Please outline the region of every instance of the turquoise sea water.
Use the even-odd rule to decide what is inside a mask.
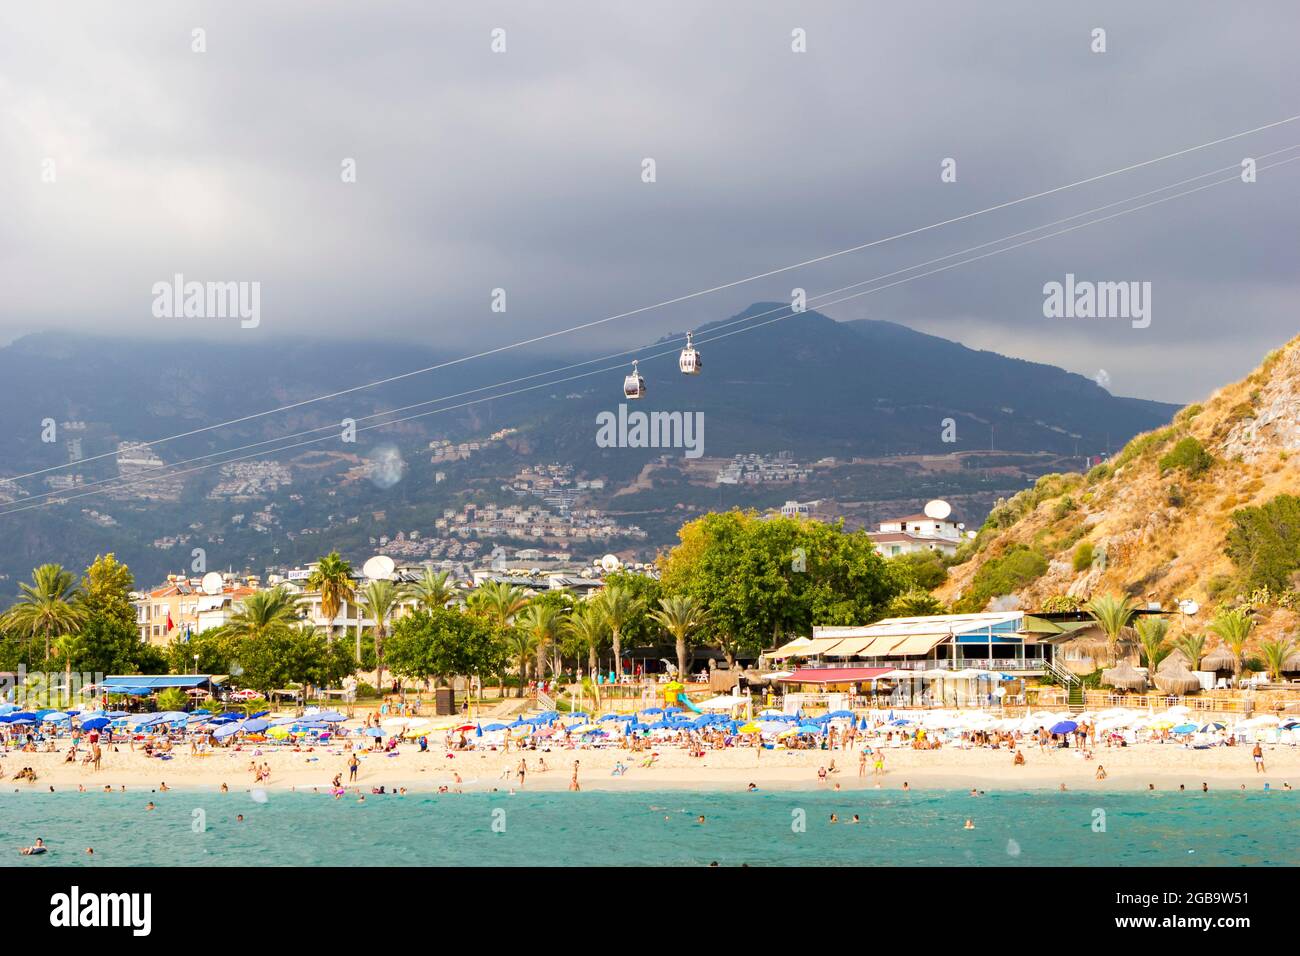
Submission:
[[[972,798],[965,791],[765,792],[750,793],[675,791],[369,796],[364,800],[294,792],[229,793],[193,790],[162,793],[13,793],[0,796],[0,866],[172,865],[176,864],[548,866],[623,865],[665,866],[738,865],[1259,866],[1300,864],[1300,792],[1173,793],[1007,792]],[[42,857],[22,857],[15,851],[40,836],[52,850]],[[831,825],[831,812],[846,821],[856,812],[862,823]],[[1105,832],[1094,830],[1098,810],[1104,811]],[[965,819],[973,818],[976,830],[963,829]],[[798,831],[801,810],[807,826]]]

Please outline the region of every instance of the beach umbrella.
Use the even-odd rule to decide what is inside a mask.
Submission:
[[[41,720],[50,723],[60,723],[71,720],[71,714],[55,711],[45,713]]]
[[[1158,672],[1155,677],[1156,686],[1164,693],[1176,695],[1181,695],[1201,690],[1201,680],[1185,668],[1172,668],[1165,671]]]
[[[362,728],[358,731],[362,736],[366,736],[381,740],[385,733],[381,728],[371,727],[369,728]]]
[[[243,723],[242,728],[244,732],[256,733],[264,731],[270,726],[269,721],[259,718],[250,718]]]
[[[1208,733],[1217,732],[1226,729],[1226,725],[1221,722],[1215,721],[1210,721],[1200,726],[1199,731],[1203,733]]]
[[[1147,685],[1147,677],[1141,672],[1134,668],[1130,661],[1124,659],[1116,667],[1105,669],[1102,673],[1102,683],[1106,684],[1120,690],[1144,690]]]
[[[6,702],[4,703],[0,703],[0,715],[8,714],[18,710],[18,705],[12,703]]]
[[[1217,672],[1224,671],[1234,671],[1237,663],[1237,658],[1225,644],[1221,644],[1212,651],[1202,657],[1200,663],[1200,670]]]
[[[743,734],[748,734],[761,732],[761,729],[759,725],[753,722],[749,722],[739,727],[739,732]]]
[[[1078,726],[1075,721],[1065,720],[1055,724],[1049,728],[1049,732],[1053,734],[1068,734],[1074,732]]]
[[[1193,723],[1186,723],[1175,726],[1171,730],[1171,732],[1177,734],[1189,734],[1197,731],[1197,725]]]
[[[838,710],[829,713],[826,715],[827,719],[854,719],[855,715],[852,711],[844,710]]]
[[[82,721],[81,726],[83,730],[96,730],[107,726],[110,722],[109,718],[102,716],[97,716]]]
[[[1180,648],[1174,648],[1170,653],[1163,658],[1157,666],[1156,671],[1160,673],[1176,669],[1187,670],[1191,662],[1185,653]]]

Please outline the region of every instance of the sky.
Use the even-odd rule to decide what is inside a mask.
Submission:
[[[417,342],[459,353],[491,348],[678,298],[688,298],[527,347],[542,354],[630,346],[735,314],[751,303],[825,293],[985,244],[1104,206],[1066,226],[1214,181],[1226,183],[826,307],[835,319],[880,319],[1102,379],[1114,393],[1186,403],[1240,377],[1297,331],[1295,254],[1300,247],[1300,161],[1259,171],[1253,184],[1239,181],[1242,159],[1297,146],[1257,165],[1300,155],[1300,120],[897,239],[889,238],[1300,114],[1300,4],[1184,2],[832,2],[432,2],[151,0],[131,3],[4,4],[0,14],[0,343],[47,330],[249,344],[289,336]],[[1045,317],[1045,283],[1079,281],[1150,283],[1150,319]],[[157,314],[157,282],[256,282],[258,319]],[[871,247],[713,292],[694,294],[869,242]],[[493,289],[505,289],[505,311],[493,311]],[[941,176],[944,159],[955,160],[954,182]]]

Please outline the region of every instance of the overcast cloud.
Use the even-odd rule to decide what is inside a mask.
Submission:
[[[1152,2],[734,2],[186,2],[6,4],[0,11],[0,340],[51,329],[250,342],[286,335],[379,337],[476,351],[658,301],[955,216],[1300,113],[1300,4]],[[1114,393],[1187,402],[1242,374],[1297,331],[1295,255],[1300,246],[1300,161],[1120,218],[828,308],[836,319],[878,318],[1090,375],[1106,368]],[[755,300],[787,299],[796,285],[814,295],[1300,143],[1300,121],[1179,158],[797,271],[681,303],[547,344],[548,350],[631,344],[733,314]],[[188,279],[260,281],[263,318],[255,330],[224,319],[155,319],[151,286],[179,272]],[[1071,272],[1082,279],[1151,281],[1153,322],[1044,319],[1042,286]],[[494,287],[507,289],[507,313],[488,311]],[[957,182],[940,182],[940,160],[957,159]],[[1089,51],[1093,27],[1107,30],[1107,53]],[[642,158],[657,161],[657,183],[641,182]],[[492,53],[490,30],[505,29],[507,53]],[[791,52],[792,29],[807,31],[807,53]],[[344,159],[356,158],[357,183],[340,181]],[[206,30],[206,53],[191,52],[193,29]]]

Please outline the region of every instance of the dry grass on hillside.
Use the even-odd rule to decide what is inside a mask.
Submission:
[[[1208,607],[1232,596],[1224,593],[1235,571],[1223,548],[1233,509],[1262,504],[1282,493],[1300,494],[1300,341],[1298,337],[1273,354],[1248,378],[1219,390],[1201,406],[1192,405],[1179,412],[1170,426],[1136,437],[1123,451],[1087,476],[1050,476],[1009,502],[1003,514],[1018,518],[1007,528],[982,530],[975,557],[952,569],[950,579],[936,594],[945,601],[957,600],[969,589],[978,569],[1018,544],[1032,547],[1048,559],[1047,571],[1017,592],[1021,607],[1035,608],[1052,595],[1071,595],[1085,600],[1097,594],[1121,592],[1171,608],[1178,599],[1193,598]],[[1197,439],[1215,461],[1201,474],[1194,477],[1178,467],[1163,472],[1158,461],[1187,436]],[[1293,613],[1281,610],[1261,616],[1257,639],[1289,629],[1294,634],[1297,621]],[[1080,572],[1074,569],[1075,550],[1085,542],[1092,546],[1097,560]]]

